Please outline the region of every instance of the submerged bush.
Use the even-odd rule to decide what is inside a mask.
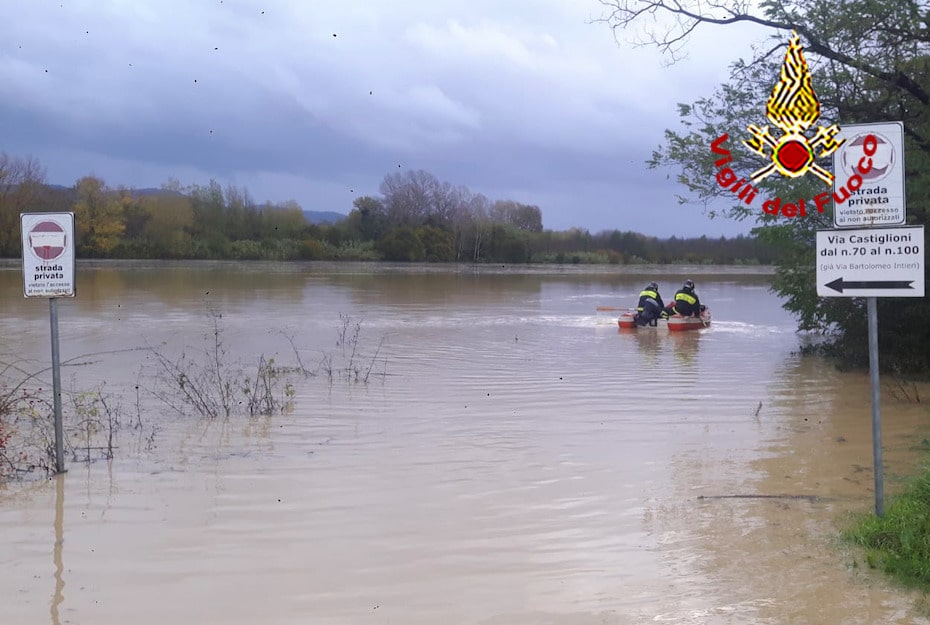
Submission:
[[[295,369],[276,366],[274,359],[260,355],[253,369],[237,359],[232,359],[223,339],[220,321],[222,314],[210,307],[208,311],[212,325],[211,331],[204,335],[204,342],[201,348],[183,352],[176,358],[171,358],[156,348],[149,348],[157,366],[154,376],[155,386],[149,390],[155,397],[180,415],[192,413],[209,418],[228,417],[241,412],[251,416],[270,415],[290,409],[295,392],[290,377]]]
[[[0,482],[36,473],[54,474],[55,470],[55,444],[53,394],[49,387],[36,385],[38,374],[24,372],[16,366],[0,362]],[[114,458],[115,437],[122,427],[122,414],[118,399],[103,391],[103,384],[91,390],[62,390],[63,451],[70,462],[90,463],[97,460]]]

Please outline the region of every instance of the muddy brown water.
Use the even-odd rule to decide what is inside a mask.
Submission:
[[[135,385],[152,385],[152,364],[142,352],[117,351],[152,344],[169,351],[200,345],[210,329],[206,305],[220,312],[223,337],[235,357],[294,360],[289,334],[309,369],[328,356],[337,368],[346,361],[336,343],[341,313],[362,324],[354,362],[370,376],[367,384],[320,375],[296,382],[294,411],[267,418],[181,419],[149,396],[139,410],[146,428],[157,427],[150,445],[124,426],[113,462],[69,463],[66,475],[0,487],[0,623],[15,625],[306,624],[546,624],[925,623],[911,595],[864,568],[835,535],[850,512],[867,512],[874,506],[868,376],[840,373],[820,360],[797,357],[794,322],[768,290],[766,273],[712,268],[637,270],[616,267],[551,269],[398,267],[369,265],[189,263],[83,263],[79,269],[78,297],[60,304],[61,358],[77,360],[61,374],[68,388],[104,387],[132,415]],[[689,276],[715,315],[712,327],[694,334],[622,333],[594,308],[632,304],[645,279],[656,278],[667,295]],[[48,304],[22,298],[21,276],[14,262],[0,269],[1,353],[40,368],[49,361]],[[883,395],[886,489],[893,492],[920,460],[928,421],[925,405],[899,401],[886,385]]]

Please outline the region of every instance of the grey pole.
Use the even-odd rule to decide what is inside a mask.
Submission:
[[[51,625],[61,625],[60,614],[60,607],[63,602],[63,590],[65,586],[63,575],[63,551],[64,495],[64,476],[59,474],[56,478],[56,508],[54,524],[55,540],[53,551],[53,563],[55,570],[54,576],[55,580],[55,589],[50,609]]]
[[[56,473],[65,473],[64,462],[63,437],[60,368],[57,297],[49,298],[50,306],[51,344],[52,356],[53,392],[55,443],[55,463]]]
[[[875,511],[878,517],[882,517],[884,513],[883,498],[883,471],[881,425],[879,375],[878,336],[877,301],[875,297],[867,297],[869,361],[871,388],[873,446],[874,469]]]

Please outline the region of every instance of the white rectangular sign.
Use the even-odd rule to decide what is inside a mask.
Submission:
[[[837,137],[846,139],[833,155],[834,181],[833,185],[834,225],[838,227],[866,227],[904,224],[906,219],[903,126],[901,121],[842,126]],[[842,198],[843,202],[837,202],[835,198]]]
[[[817,295],[825,297],[923,297],[925,293],[924,266],[924,226],[908,227],[818,231],[816,235],[817,241]]]
[[[24,296],[48,298],[75,296],[75,256],[74,213],[21,213],[21,220]]]

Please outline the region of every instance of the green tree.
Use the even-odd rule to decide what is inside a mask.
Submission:
[[[733,171],[752,172],[762,164],[754,154],[738,145],[748,123],[764,124],[765,104],[777,79],[790,31],[800,34],[805,56],[813,73],[813,85],[822,106],[821,118],[843,124],[900,120],[905,124],[908,223],[925,224],[927,220],[930,162],[930,32],[925,4],[914,0],[851,0],[838,5],[832,0],[765,0],[757,6],[737,0],[698,5],[670,0],[600,0],[609,13],[603,18],[617,33],[637,29],[650,41],[676,58],[686,44],[688,34],[703,25],[755,24],[770,34],[771,44],[760,49],[750,61],[736,60],[731,67],[731,79],[710,96],[679,106],[682,128],[665,132],[665,143],[653,156],[650,166],[678,169],[678,180],[687,191],[679,201],[703,203],[710,216],[755,221],[757,237],[779,249],[774,291],[786,298],[785,307],[797,316],[800,328],[831,335],[831,351],[848,362],[865,365],[866,325],[863,299],[816,297],[815,232],[832,227],[832,202],[823,214],[809,213],[807,218],[787,218],[762,214],[759,201],[748,207],[715,182],[717,156],[708,149],[713,140],[728,133]],[[923,312],[925,302],[918,298],[879,298],[881,362],[885,367],[930,370],[930,324],[915,322]],[[809,199],[826,190],[822,182],[811,175],[793,179],[773,175],[758,184],[760,199]],[[650,31],[655,16],[664,28]]]
[[[226,205],[225,196],[219,183],[212,179],[206,187],[194,185],[189,194],[192,201],[193,215],[194,219],[192,229],[192,233],[195,238],[201,241],[209,239],[228,239],[228,233],[226,219]]]
[[[263,238],[283,239],[288,238],[295,239],[299,238],[304,229],[309,225],[301,207],[296,201],[290,200],[281,204],[274,205],[269,203],[265,204],[261,211]]]
[[[425,247],[414,229],[407,227],[398,227],[391,230],[378,246],[385,260],[396,261],[422,261],[425,257]]]
[[[258,240],[261,236],[261,216],[259,210],[245,188],[240,188],[230,185],[224,192],[227,235],[233,240]]]
[[[439,228],[431,226],[422,226],[416,230],[417,236],[423,245],[424,249],[424,260],[431,262],[447,262],[455,260],[455,253],[453,247],[453,238],[451,233]]]
[[[353,203],[354,208],[349,214],[346,220],[346,229],[353,236],[363,241],[372,241],[380,239],[387,230],[387,216],[383,204],[379,199],[369,196],[363,196],[355,199]]]
[[[530,261],[529,234],[509,224],[495,223],[490,227],[485,254],[481,259],[496,262],[519,263],[525,263]]]

